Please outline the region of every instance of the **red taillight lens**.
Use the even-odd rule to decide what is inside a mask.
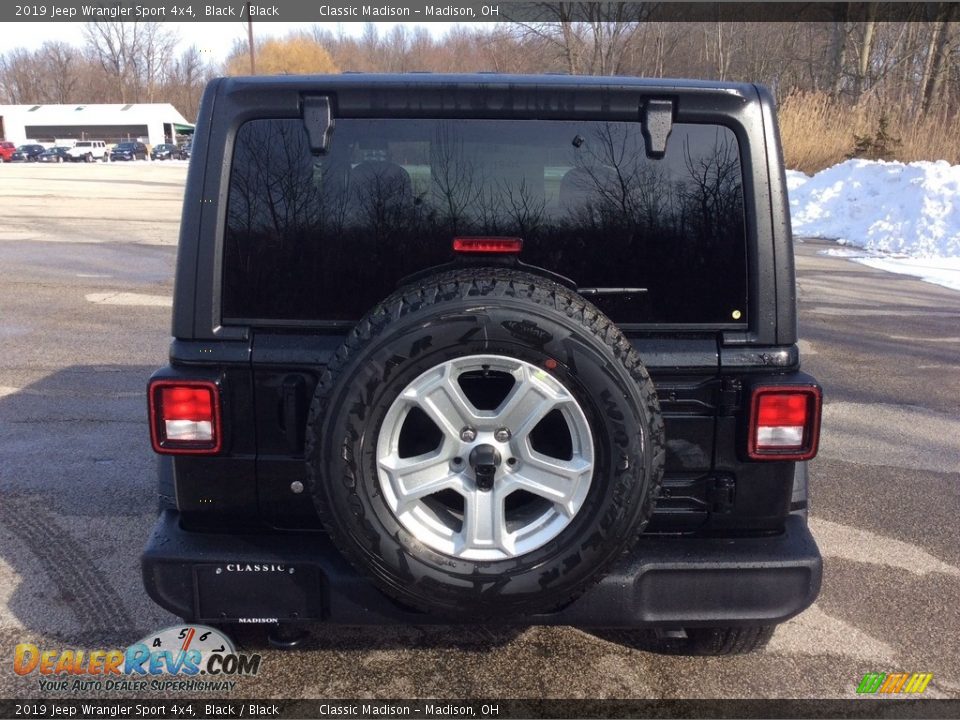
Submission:
[[[767,393],[760,396],[758,406],[758,426],[762,427],[781,426],[805,426],[809,413],[809,399],[807,395],[802,393]]]
[[[212,408],[213,402],[212,393],[206,388],[172,386],[160,388],[160,396],[163,418],[168,421],[178,420],[211,421],[213,412]]]
[[[491,254],[518,254],[522,249],[523,242],[521,238],[509,237],[458,237],[453,240],[453,250],[458,253]]]
[[[155,380],[151,383],[148,392],[152,443],[155,451],[164,454],[213,454],[219,452],[221,445],[221,434],[219,391],[215,383],[208,381]]]
[[[822,395],[817,386],[778,386],[755,388],[752,396],[748,443],[748,456],[755,460],[809,460],[816,455],[819,438]]]

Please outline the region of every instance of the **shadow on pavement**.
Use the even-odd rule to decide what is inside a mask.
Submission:
[[[0,558],[12,570],[8,610],[22,627],[24,639],[88,648],[124,647],[152,631],[180,621],[152,603],[142,588],[139,557],[156,518],[157,503],[156,457],[150,447],[146,416],[145,385],[155,367],[111,365],[91,366],[72,366],[0,398],[0,440],[4,449],[0,475],[4,495],[0,507]],[[511,642],[524,628],[492,629],[473,627],[350,627],[317,625],[305,650],[430,647],[478,650]],[[266,630],[231,625],[227,633],[244,645],[266,647]]]

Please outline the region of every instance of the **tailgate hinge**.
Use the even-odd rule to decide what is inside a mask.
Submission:
[[[718,416],[728,416],[734,414],[740,409],[742,389],[742,384],[741,380],[733,378],[724,378],[721,386],[718,407]]]
[[[720,476],[722,477],[712,478],[707,481],[706,494],[706,499],[711,511],[715,513],[729,513],[733,508],[735,497],[735,482],[734,478],[726,476]]]
[[[302,113],[304,125],[307,131],[311,152],[315,154],[322,154],[326,152],[335,123],[332,113],[332,106],[329,96],[305,96],[302,101]]]
[[[283,380],[281,388],[281,424],[284,430],[289,451],[300,454],[304,447],[303,431],[305,420],[305,416],[303,399],[305,384],[304,379],[298,375],[288,375]]]
[[[665,155],[667,140],[672,130],[674,107],[673,101],[668,99],[650,99],[645,102],[641,109],[642,131],[645,142],[646,156],[653,158],[660,158]]]

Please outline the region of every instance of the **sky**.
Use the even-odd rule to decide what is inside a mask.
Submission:
[[[237,38],[246,41],[247,33],[247,23],[235,22],[167,22],[164,24],[179,34],[183,49],[194,43],[204,56],[215,62],[223,62]],[[82,42],[82,24],[63,22],[21,23],[6,23],[6,30],[16,29],[13,33],[4,32],[4,50],[19,46],[35,49],[47,40],[57,40],[78,44]],[[254,22],[254,37],[282,36],[309,26],[303,23],[283,22]],[[411,23],[378,22],[382,35],[398,24],[413,27],[419,24],[424,26],[435,36],[441,36],[456,24],[443,22]],[[365,23],[316,23],[335,32],[342,30],[345,34],[357,36],[361,34]],[[460,23],[466,25],[474,25],[480,23]]]

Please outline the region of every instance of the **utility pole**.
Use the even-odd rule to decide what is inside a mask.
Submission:
[[[255,64],[255,53],[253,35],[251,9],[251,2],[247,2],[246,6],[248,21],[248,40],[250,63],[250,75],[256,75]]]

